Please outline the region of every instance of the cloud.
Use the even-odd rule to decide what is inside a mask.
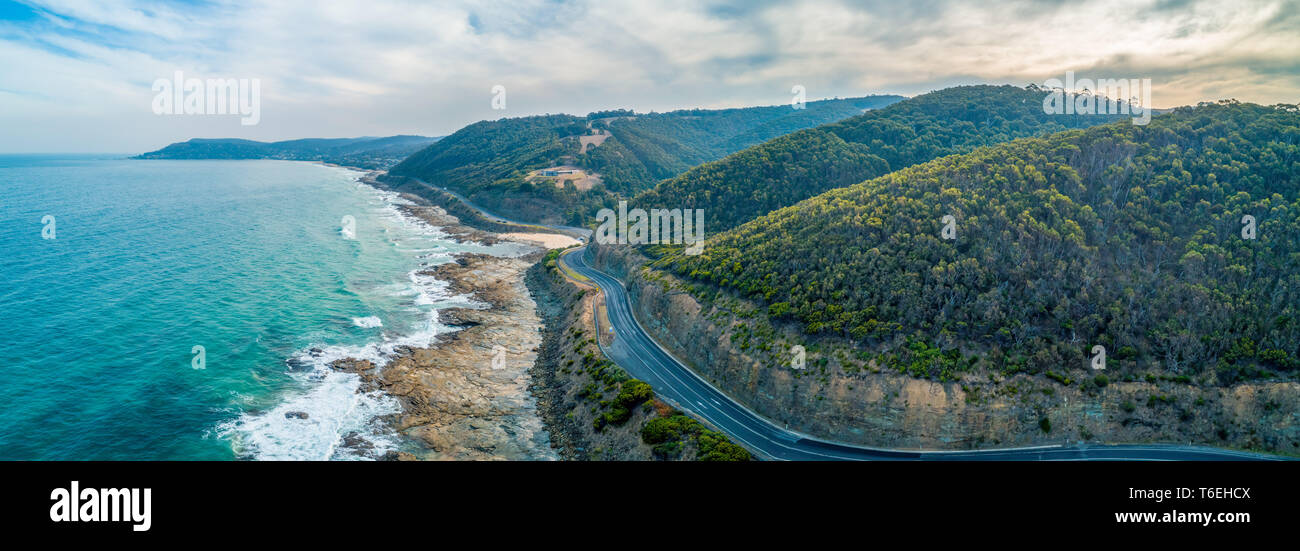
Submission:
[[[822,0],[790,1],[599,1],[425,2],[372,0],[345,2],[223,0],[185,3],[134,0],[106,7],[103,2],[41,0],[25,4],[30,16],[0,19],[0,145],[0,151],[142,151],[187,138],[229,136],[260,139],[405,133],[444,134],[480,119],[628,107],[643,110],[786,103],[792,84],[806,85],[810,98],[888,93],[916,94],[960,83],[1038,83],[1071,70],[1091,78],[1152,78],[1157,107],[1230,97],[1264,103],[1300,101],[1300,11],[1295,0],[1224,2],[1170,1],[1013,2],[996,6],[929,0],[903,2]],[[155,116],[149,109],[152,82],[178,70],[197,78],[259,78],[262,82],[262,124],[243,128],[235,117]],[[509,110],[490,110],[491,87],[506,85]]]

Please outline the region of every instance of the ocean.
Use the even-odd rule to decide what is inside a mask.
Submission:
[[[130,160],[117,156],[9,156],[0,156],[0,296],[4,322],[0,342],[0,460],[326,460],[373,459],[405,445],[382,421],[400,407],[384,395],[357,393],[359,378],[327,367],[336,359],[352,356],[383,362],[397,345],[425,345],[442,330],[437,313],[441,308],[473,305],[467,297],[450,296],[444,283],[416,273],[463,250],[508,255],[522,252],[514,243],[490,246],[457,243],[440,230],[399,213],[400,197],[359,183],[360,172],[317,164],[286,161],[202,161]]]

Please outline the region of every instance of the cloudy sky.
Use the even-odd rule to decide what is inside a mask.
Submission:
[[[1152,78],[1154,106],[1166,107],[1229,97],[1260,103],[1300,103],[1300,0],[1011,2],[899,1],[698,1],[524,0],[515,2],[248,0],[201,2],[0,0],[0,152],[141,152],[193,137],[239,137],[259,140],[401,134],[444,135],[477,120],[545,113],[586,113],[598,109],[631,108],[641,111],[789,103],[793,85],[804,85],[809,99],[887,93],[912,95],[963,83],[1040,83],[1071,70],[1083,78]],[[258,78],[261,83],[261,123],[245,127],[233,116],[162,116],[152,113],[153,82],[179,71],[193,78]],[[492,87],[506,86],[506,111],[491,110]]]

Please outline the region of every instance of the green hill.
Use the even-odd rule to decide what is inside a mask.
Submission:
[[[797,324],[808,335],[852,340],[878,366],[947,381],[968,369],[1044,373],[1068,384],[1069,376],[1052,370],[1086,371],[1094,344],[1107,348],[1109,376],[1129,379],[1152,376],[1229,383],[1243,379],[1295,377],[1300,355],[1300,113],[1295,106],[1264,106],[1225,102],[1176,109],[1140,127],[1124,122],[1015,141],[939,159],[817,196],[709,238],[703,254],[691,257],[667,248],[650,249],[661,256],[654,264],[694,281],[694,291],[705,296],[724,290],[765,304],[770,318]],[[1257,220],[1255,240],[1242,237],[1246,214]],[[954,217],[955,240],[941,237],[945,215]]]
[[[986,145],[1115,121],[1126,116],[1047,115],[1043,111],[1044,93],[1034,88],[983,85],[954,87],[922,95],[842,121],[792,133],[685,172],[634,198],[632,206],[647,208],[699,208],[705,210],[705,226],[711,233],[726,230],[756,217],[823,192],[856,183],[944,155],[965,153]]]
[[[582,223],[593,208],[612,204],[620,197],[629,197],[689,168],[789,132],[847,118],[903,100],[901,96],[872,96],[808,102],[805,109],[792,109],[790,105],[718,110],[685,110],[662,113],[638,114],[624,110],[592,113],[587,116],[549,115],[477,122],[416,153],[389,171],[393,176],[417,178],[465,195],[477,204],[509,217],[530,221]],[[526,181],[529,171],[560,165],[572,165],[598,175],[601,182],[588,189]],[[419,193],[419,186],[409,186],[409,191]],[[582,143],[597,137],[601,143]]]

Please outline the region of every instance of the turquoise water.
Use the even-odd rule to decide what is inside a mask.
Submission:
[[[449,297],[442,283],[414,273],[422,267],[448,261],[453,252],[468,250],[509,254],[508,247],[456,244],[435,228],[400,215],[394,205],[402,200],[357,182],[358,172],[321,165],[282,161],[140,161],[97,157],[0,156],[0,300],[4,323],[0,337],[0,459],[348,459],[372,457],[404,445],[388,431],[381,417],[398,410],[395,402],[383,396],[359,394],[357,377],[327,369],[332,360],[353,355],[382,362],[396,345],[425,345],[438,330],[437,308],[469,304],[464,297]],[[355,218],[354,240],[346,237],[344,216]],[[195,346],[203,346],[204,368],[195,369]],[[53,216],[53,235],[43,235],[45,216]]]

